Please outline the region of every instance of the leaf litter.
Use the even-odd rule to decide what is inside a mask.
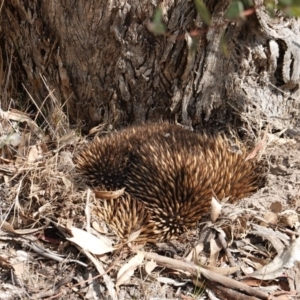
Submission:
[[[54,297],[61,299],[163,299],[251,299],[294,299],[300,292],[299,262],[300,258],[299,215],[300,199],[299,185],[300,181],[299,144],[300,134],[292,138],[267,136],[272,143],[265,151],[270,163],[267,185],[254,195],[234,205],[219,202],[213,197],[211,214],[204,217],[198,227],[169,242],[141,245],[134,243],[140,232],[133,232],[127,241],[119,240],[109,226],[97,218],[94,212],[101,198],[117,201],[125,190],[112,192],[88,190],[82,177],[76,174],[72,157],[87,141],[70,128],[62,111],[56,110],[57,117],[46,122],[51,128],[46,135],[33,119],[19,111],[1,111],[0,129],[0,193],[1,201],[0,246],[1,292],[7,298],[20,297],[24,299],[43,299]],[[99,134],[108,128],[105,124],[92,132]],[[261,143],[252,151],[253,156],[262,147]],[[265,133],[264,144],[267,138]]]

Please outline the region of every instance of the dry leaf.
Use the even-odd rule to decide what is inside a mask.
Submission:
[[[59,143],[60,147],[67,145],[73,145],[79,138],[75,131],[73,130],[70,131],[66,134],[60,137],[59,139]]]
[[[12,266],[15,272],[16,276],[20,276],[18,277],[22,278],[24,274],[24,263],[15,263],[17,264],[13,264]]]
[[[282,212],[282,206],[281,202],[275,201],[277,202],[272,203],[270,207],[270,210],[274,213],[278,214],[278,213]]]
[[[240,237],[238,238],[243,238],[247,235],[249,231],[249,227],[247,219],[242,216],[238,216],[235,221],[234,224],[234,229],[233,227],[235,238]]]
[[[214,197],[212,197],[211,204],[211,220],[214,224],[215,223],[219,216],[221,212],[222,207],[222,203],[221,205]]]
[[[17,259],[20,262],[28,261],[29,262],[37,263],[36,259],[29,254],[28,252],[22,250],[18,250],[16,251]]]
[[[132,275],[133,275],[136,268],[141,265],[144,259],[144,255],[143,253],[139,251],[136,255],[129,260],[129,262],[128,262],[122,266],[117,275],[117,278],[116,287],[118,291],[118,287],[128,281]]]
[[[52,207],[50,203],[49,202],[43,205],[44,206],[39,207],[38,211],[40,214],[44,214],[43,213],[51,211]]]
[[[114,191],[100,191],[94,190],[94,191],[96,198],[111,200],[119,197],[123,195],[125,190],[125,188],[122,188],[122,189]]]
[[[39,215],[44,215],[48,212],[51,212],[52,208],[51,204],[49,202],[43,205],[44,206],[39,207],[38,211],[37,211],[33,213],[33,217],[35,218]],[[38,200],[38,197],[37,198]]]
[[[246,267],[241,267],[242,271],[246,274],[250,274],[251,273],[255,270],[262,268],[267,262],[268,261],[264,259],[256,258],[256,257],[249,254],[248,257],[242,258],[242,262],[243,260],[247,265],[251,266],[251,270],[249,269],[250,267],[246,269]]]
[[[102,226],[100,226],[98,222],[94,220],[92,223],[92,227],[98,232],[102,234],[106,234],[107,233],[107,229],[106,231]]]
[[[140,243],[128,243],[128,247],[132,250],[133,253],[135,253],[140,250],[145,246],[146,242],[142,243],[138,242]]]
[[[104,268],[102,263],[97,259],[90,253],[87,251],[85,251],[85,255],[89,258],[96,268],[99,274],[104,274],[100,277],[103,277],[103,280],[107,289],[110,298],[108,299],[117,300],[116,292],[114,286],[114,284],[111,278],[107,273]]]
[[[190,261],[195,263],[196,265],[199,261],[198,257],[200,253],[201,253],[204,248],[204,244],[202,243],[200,243],[196,245],[188,255],[186,258],[186,261]]]
[[[20,134],[15,132],[16,133],[10,134],[12,135],[3,136],[1,140],[4,139],[6,144],[8,144],[14,147],[18,146],[20,143],[22,138]]]
[[[161,283],[167,284],[178,287],[186,285],[186,282],[179,282],[173,279],[165,277],[159,277],[158,276],[157,281]]]
[[[278,214],[273,212],[266,212],[266,215],[265,213],[264,218],[267,224],[275,224],[273,225],[277,224],[278,220]]]
[[[101,124],[99,125],[94,127],[90,129],[89,134],[90,135],[97,134],[95,133],[101,132],[103,131],[105,126],[107,125],[105,124]]]
[[[21,229],[15,230],[11,225],[11,224],[5,221],[1,221],[0,224],[0,229],[8,232],[11,233],[19,235],[30,234],[38,231],[42,229],[43,229],[43,227],[37,228],[25,229]]]
[[[261,281],[262,280],[253,278],[249,277],[251,278],[246,278],[241,281],[244,283],[245,283],[250,286],[255,287],[260,287],[261,285]]]
[[[241,267],[240,267],[242,272],[246,275],[248,275],[254,272],[254,269],[253,268],[249,266],[241,265]],[[252,262],[248,259],[242,259],[245,261],[250,263]],[[261,265],[260,268],[262,267]]]
[[[14,229],[11,225],[11,224],[5,221],[1,221],[0,225],[0,229],[11,233],[16,233]]]
[[[288,144],[292,145],[297,143],[298,142],[294,139],[286,138],[279,138],[277,135],[273,134],[268,134],[268,137],[269,145],[276,146],[280,146]]]
[[[149,261],[148,261],[145,266],[145,270],[148,275],[151,276],[152,271],[156,268],[157,265],[155,261],[153,260]]]
[[[27,160],[29,163],[33,163],[39,161],[41,161],[43,158],[43,153],[42,148],[41,148],[37,145],[35,145],[30,148]]]
[[[64,176],[61,177],[61,178],[67,190],[69,190],[72,186],[72,182]]]
[[[263,280],[271,280],[275,279],[280,276],[284,273],[285,269],[290,268],[293,266],[295,261],[300,261],[300,237],[298,237],[287,249],[283,249],[281,253],[276,256],[268,265],[266,265],[262,268],[252,273],[251,276],[252,277]]]
[[[258,153],[262,151],[262,150],[266,145],[267,138],[267,134],[269,130],[269,124],[268,124],[265,130],[264,135],[261,141],[257,143],[257,144],[253,150],[249,153],[245,160],[245,161],[253,159],[257,156]]]
[[[12,267],[9,261],[4,257],[0,256],[0,265],[2,268],[11,269]]]
[[[27,115],[23,112],[14,109],[10,111],[3,111],[0,107],[0,113],[1,117],[15,121],[20,122],[26,122],[30,128],[31,131],[35,133],[41,132],[41,130],[37,124]]]
[[[138,230],[134,232],[129,235],[127,242],[128,243],[135,241],[139,236],[141,232],[141,230]]]
[[[101,255],[110,252],[114,251],[116,248],[112,247],[108,242],[107,240],[102,240],[99,238],[81,229],[79,229],[75,227],[71,227],[71,230],[73,237],[67,239],[72,242],[76,244],[83,249],[88,251],[93,254],[97,255]]]
[[[223,267],[225,268],[219,267],[211,267],[202,265],[201,268],[203,268],[207,270],[210,270],[221,275],[225,275],[227,276],[232,274],[238,271],[240,268],[239,266],[231,267]]]
[[[256,224],[252,224],[252,234],[259,236],[260,236],[266,239],[272,244],[275,249],[277,253],[281,253],[284,248],[285,248],[284,244],[288,245],[290,242],[290,240],[288,236],[278,231],[274,231],[273,229],[264,227]],[[283,244],[281,241],[285,242]]]
[[[280,221],[279,223],[284,226],[295,227],[296,224],[298,224],[299,220],[298,216],[296,212],[291,210],[288,210],[283,212],[279,215]]]
[[[220,251],[222,250],[222,247],[219,247],[216,242],[216,240],[212,238],[211,240],[210,238],[210,261],[209,266],[211,267],[215,267],[217,264],[218,259]]]

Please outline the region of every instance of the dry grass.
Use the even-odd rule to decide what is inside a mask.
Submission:
[[[297,272],[289,273],[289,280],[285,276],[292,268],[300,251],[298,227],[298,209],[300,201],[300,194],[291,197],[288,207],[275,199],[272,205],[258,208],[264,191],[268,192],[267,188],[238,206],[223,205],[221,213],[213,211],[216,222],[211,222],[208,215],[205,223],[199,225],[198,230],[191,231],[172,242],[154,245],[135,245],[133,236],[127,244],[120,244],[118,239],[108,227],[95,217],[93,208],[97,203],[93,191],[88,191],[82,178],[76,175],[72,159],[74,154],[87,141],[71,128],[62,109],[49,89],[49,99],[52,105],[51,119],[46,119],[41,110],[37,113],[44,118],[43,129],[22,111],[1,111],[0,134],[0,195],[1,199],[0,264],[1,299],[42,299],[46,298],[67,299],[110,299],[203,299],[213,294],[222,299],[270,299],[290,299],[299,289]],[[288,149],[294,149],[296,143],[278,138],[270,149],[275,149],[280,141]],[[299,163],[292,171],[298,175]],[[106,129],[100,126],[96,131]]]

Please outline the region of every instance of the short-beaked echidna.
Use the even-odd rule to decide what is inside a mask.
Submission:
[[[139,235],[135,238],[133,237],[134,241],[139,243],[144,242],[157,242],[159,235],[156,234],[156,228],[155,223],[151,221],[151,216],[150,211],[148,211],[143,203],[130,196],[128,193],[124,193],[124,194],[116,199],[110,200],[103,200],[98,203],[94,206],[94,210],[95,214],[108,224],[113,229],[120,239],[127,242],[131,235]]]
[[[120,201],[110,200],[99,214],[108,223],[112,225],[122,238],[131,233],[126,232],[122,218],[129,223],[131,218],[135,222],[133,227],[142,231],[140,239],[149,241],[170,239],[177,236],[193,226],[200,220],[203,214],[209,212],[212,196],[221,199],[228,197],[230,204],[249,195],[258,189],[260,182],[259,164],[251,160],[246,160],[247,155],[246,151],[233,152],[227,139],[222,135],[214,135],[198,134],[176,125],[162,123],[164,124],[147,124],[140,126],[131,127],[95,140],[86,147],[75,159],[78,171],[87,177],[91,185],[104,187],[108,190],[115,190],[125,187],[127,194]],[[136,218],[132,215],[132,211],[139,212]],[[147,216],[141,213],[142,209],[146,211]]]

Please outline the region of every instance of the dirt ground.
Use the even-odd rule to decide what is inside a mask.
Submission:
[[[300,128],[278,133],[268,133],[264,156],[268,162],[267,185],[250,197],[234,205],[224,204],[221,211],[212,209],[217,221],[211,222],[211,216],[205,216],[199,227],[188,232],[174,241],[152,245],[136,245],[133,238],[126,244],[120,245],[118,239],[107,226],[95,217],[93,209],[97,202],[93,192],[87,189],[82,178],[76,174],[72,159],[75,152],[87,142],[87,138],[81,137],[65,123],[53,130],[52,135],[45,134],[29,117],[19,111],[7,112],[2,111],[0,126],[0,204],[1,218],[0,241],[0,299],[201,299],[300,299],[299,255],[300,251],[299,230],[300,180]]]

